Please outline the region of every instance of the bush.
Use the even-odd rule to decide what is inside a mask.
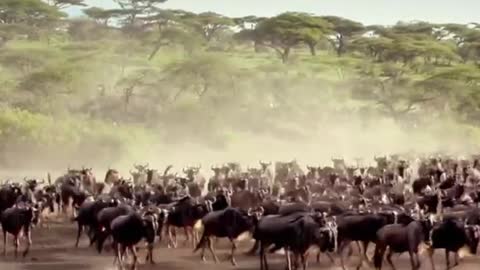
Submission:
[[[18,161],[22,160],[22,165],[33,166],[65,166],[79,160],[91,164],[116,164],[126,157],[130,159],[140,156],[142,147],[153,141],[145,130],[132,126],[119,126],[109,123],[79,118],[68,118],[56,119],[49,116],[33,113],[19,109],[5,109],[0,109],[0,147],[2,151],[1,161],[6,167],[19,166]]]

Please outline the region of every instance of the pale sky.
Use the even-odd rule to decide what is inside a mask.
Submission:
[[[480,0],[268,0],[170,0],[161,6],[172,9],[182,9],[195,12],[211,11],[234,17],[249,15],[266,16],[272,16],[287,11],[300,11],[312,13],[319,15],[335,15],[359,21],[365,24],[393,24],[399,21],[405,21],[420,20],[437,23],[444,23],[448,22],[461,23],[480,22]],[[117,7],[112,0],[87,0],[86,2],[92,5],[107,8]],[[82,14],[78,10],[69,10],[72,15]]]

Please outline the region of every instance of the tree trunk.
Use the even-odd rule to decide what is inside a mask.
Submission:
[[[259,53],[261,52],[260,48],[261,46],[260,42],[256,41],[254,41],[254,49],[255,53]]]
[[[288,47],[284,49],[282,53],[281,52],[282,63],[286,64],[288,62],[290,51],[290,47]]]
[[[344,53],[345,46],[344,39],[341,35],[338,39],[338,43],[337,54],[338,57],[341,57]]]
[[[310,50],[310,52],[312,56],[316,56],[316,42],[308,42],[307,44]]]

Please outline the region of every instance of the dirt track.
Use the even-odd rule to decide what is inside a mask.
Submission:
[[[0,270],[59,270],[116,269],[113,265],[113,257],[110,252],[99,256],[94,250],[86,247],[88,244],[84,236],[79,249],[73,248],[76,230],[73,224],[53,224],[50,229],[42,228],[36,228],[33,233],[33,245],[30,254],[24,259],[14,260],[10,237],[9,239],[7,257],[0,257]],[[201,262],[198,254],[193,254],[190,247],[184,247],[183,236],[179,235],[179,249],[167,249],[162,242],[154,252],[156,264],[152,266],[143,264],[145,259],[144,252],[140,252],[140,269],[187,270],[191,269],[200,270],[217,270],[226,269],[249,270],[259,269],[259,263],[257,257],[247,257],[241,254],[252,245],[248,242],[244,242],[240,246],[237,258],[238,266],[233,268],[228,260],[229,244],[221,240],[216,246],[217,254],[221,262],[215,266],[207,251],[207,262]],[[456,270],[477,270],[480,266],[480,258],[468,257],[461,260],[460,265]],[[270,270],[284,270],[284,258],[278,255],[269,255]],[[332,266],[326,257],[323,256],[319,265],[311,259],[308,269],[341,269],[337,266]],[[410,269],[408,255],[404,254],[398,258],[394,256],[393,260],[398,269]],[[437,269],[445,269],[444,251],[438,251],[435,260]],[[427,259],[422,256],[422,269],[431,269]],[[349,260],[349,269],[355,269],[356,257]],[[388,265],[384,265],[384,269],[390,269]],[[22,244],[21,251],[25,248]],[[2,245],[0,250],[4,250]]]

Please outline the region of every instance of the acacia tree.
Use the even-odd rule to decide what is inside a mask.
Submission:
[[[213,12],[205,12],[198,14],[190,13],[186,13],[181,16],[183,23],[191,27],[204,38],[207,43],[208,43],[214,38],[218,36],[219,32],[226,30],[230,27],[234,26],[234,21],[230,18],[224,16]]]
[[[288,12],[265,20],[258,24],[255,30],[263,45],[274,49],[279,55],[283,63],[287,62],[289,58],[291,50],[294,46],[313,40],[318,40],[327,30],[327,26],[321,22],[316,18],[304,13],[294,13]]]
[[[356,35],[363,32],[365,28],[361,23],[350,20],[344,18],[333,16],[325,16],[321,18],[332,24],[332,35],[328,38],[336,52],[338,56],[342,56],[347,50],[348,43],[350,39],[351,39]]]
[[[378,106],[381,112],[391,117],[396,120],[401,120],[403,116],[414,111],[424,104],[436,98],[436,93],[420,87],[416,87],[415,82],[410,79],[405,68],[392,64],[382,64],[379,70],[371,69],[361,74],[360,77],[353,80],[352,97],[356,99],[372,102]]]
[[[86,5],[85,0],[43,0],[50,5],[55,7],[59,9],[64,9],[73,6],[87,6],[87,3]]]
[[[84,9],[83,11],[89,18],[94,20],[99,24],[101,24],[107,26],[110,20],[115,16],[115,12],[111,10],[106,10],[101,8],[95,7],[90,7],[92,8]]]
[[[57,18],[65,15],[60,12],[54,7],[48,5],[40,0],[2,0],[0,3],[0,24],[25,24],[31,26],[38,26],[39,23],[46,19]]]

